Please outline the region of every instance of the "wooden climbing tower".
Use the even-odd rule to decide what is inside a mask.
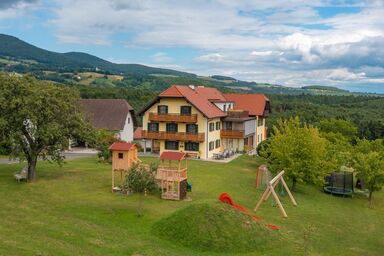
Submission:
[[[108,148],[111,152],[112,156],[112,192],[120,191],[120,187],[116,186],[115,181],[116,183],[116,178],[119,178],[122,183],[125,182],[125,178],[128,172],[132,165],[137,164],[141,162],[138,156],[137,151],[137,147],[135,143],[119,142],[115,142]],[[117,173],[121,177],[116,177]]]
[[[164,151],[160,156],[161,163],[158,167],[156,177],[157,180],[161,189],[161,196],[163,199],[176,200],[181,200],[186,197],[187,189],[187,154],[182,152],[176,152]]]

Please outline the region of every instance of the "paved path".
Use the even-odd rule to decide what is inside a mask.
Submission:
[[[93,157],[97,155],[97,152],[66,152],[62,154],[64,155],[66,159],[71,159],[87,157]],[[17,163],[20,161],[16,160],[10,160],[7,158],[3,158],[1,159],[0,160],[0,164],[10,164]]]

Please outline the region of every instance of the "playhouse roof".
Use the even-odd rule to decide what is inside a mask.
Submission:
[[[137,145],[135,143],[119,142],[114,142],[109,148],[109,150],[114,151],[114,150],[117,151],[128,151]]]
[[[176,152],[168,151],[164,151],[160,156],[160,160],[174,160],[178,161],[184,159],[186,157],[186,153],[182,152]]]

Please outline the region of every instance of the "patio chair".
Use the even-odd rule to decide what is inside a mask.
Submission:
[[[16,180],[20,183],[20,181],[24,180],[27,181],[28,173],[28,167],[26,166],[24,166],[21,171],[20,173],[15,173],[14,176]]]

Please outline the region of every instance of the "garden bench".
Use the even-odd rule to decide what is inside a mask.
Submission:
[[[23,180],[26,180],[27,182],[28,172],[28,167],[26,166],[24,167],[23,167],[20,173],[15,173],[14,175],[15,179],[19,182]]]

